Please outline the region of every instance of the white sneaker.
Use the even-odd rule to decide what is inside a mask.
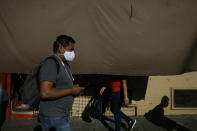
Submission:
[[[132,131],[132,130],[134,127],[136,123],[136,118],[135,120],[130,122],[129,125],[128,131]]]

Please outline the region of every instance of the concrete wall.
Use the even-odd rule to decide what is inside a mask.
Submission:
[[[169,105],[164,110],[165,115],[170,115],[189,114],[197,114],[197,108],[195,109],[172,109],[171,106],[171,102],[172,98],[171,93],[171,88],[191,89],[197,89],[197,72],[192,72],[190,73],[186,73],[181,75],[169,76],[150,76],[148,82],[147,92],[146,93],[145,100],[137,101],[133,101],[133,103],[137,104],[138,110],[138,115],[142,115],[152,109],[161,102],[162,97],[164,96],[168,96],[169,98]]]
[[[169,76],[150,76],[148,82],[147,89],[145,97],[145,100],[137,101],[132,101],[132,105],[137,105],[137,115],[143,115],[147,112],[152,109],[160,103],[163,96],[168,96],[169,100],[169,104],[168,107],[164,108],[164,114],[167,115],[171,115],[190,114],[197,114],[197,108],[195,109],[172,109],[171,104],[172,106],[171,100],[172,102],[171,90],[172,88],[189,89],[197,89],[197,72],[192,72],[190,73],[186,73],[181,75]],[[81,115],[84,110],[90,99],[91,98],[86,96],[82,96],[80,97],[76,97],[73,106],[72,112],[72,116],[81,116]],[[135,115],[135,108],[131,105],[128,106],[130,107],[125,107],[121,108],[123,112],[128,115]],[[112,116],[112,113],[108,109],[105,114],[107,116]]]

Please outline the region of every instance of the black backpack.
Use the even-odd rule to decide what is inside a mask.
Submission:
[[[100,95],[96,95],[98,96],[93,97],[93,99],[92,103],[90,107],[90,116],[94,118],[99,119],[101,120],[103,112],[103,105],[102,96]]]
[[[24,83],[21,87],[20,89],[20,93],[22,98],[22,102],[25,104],[26,104],[30,105],[30,109],[38,109],[40,101],[40,83],[39,78],[40,68],[43,62],[42,63],[34,68],[27,76]],[[58,61],[55,59],[57,58],[55,58],[51,56],[51,57],[46,58],[44,61],[48,60],[46,59],[51,59],[55,61],[56,62],[57,72],[58,74],[60,66]]]

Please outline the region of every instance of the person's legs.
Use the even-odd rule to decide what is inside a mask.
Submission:
[[[56,127],[56,131],[71,131],[71,130],[68,117],[60,117],[62,118],[57,118],[53,120],[54,126]]]
[[[121,120],[120,107],[120,92],[114,92],[116,93],[112,93],[112,99],[110,104],[110,108],[113,114],[114,114],[115,124],[115,131],[120,131],[121,124]]]
[[[127,116],[120,110],[122,105],[122,101],[123,102],[120,95],[120,92],[114,92],[116,93],[112,93],[112,98],[110,106],[111,104],[111,110],[114,115],[115,123],[115,131],[120,131],[121,123],[121,118],[122,118],[127,122],[129,126],[129,130],[132,130],[136,123],[136,120],[133,120]]]
[[[121,111],[120,110],[120,114],[121,118],[122,118],[128,123],[133,120],[130,118]]]
[[[128,128],[129,131],[131,131],[134,127],[136,123],[136,119],[134,119],[134,120],[129,117],[126,115],[120,110],[120,112],[121,118],[122,118],[127,122],[129,127]],[[121,101],[120,99],[120,108],[121,110],[121,106],[123,102],[124,102],[122,97],[120,97]]]
[[[43,128],[47,131],[52,127],[51,122],[50,124],[51,120],[50,122],[50,117],[43,115],[45,114],[39,113],[39,119],[41,123]]]
[[[46,116],[42,114],[39,114],[40,121],[43,127],[46,131],[71,131],[71,130],[68,117],[65,116],[61,117],[52,117]]]

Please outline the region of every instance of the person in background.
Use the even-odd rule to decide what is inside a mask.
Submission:
[[[4,86],[3,88],[0,82],[0,131],[1,131],[1,128],[6,119],[6,109],[8,105],[8,96],[6,90],[5,91]]]
[[[130,102],[129,97],[128,99],[127,86],[127,80],[125,78],[121,78],[121,77],[116,76],[109,79],[107,79],[104,83],[103,87],[100,90],[100,94],[102,95],[107,89],[107,92],[111,92],[110,109],[114,115],[115,123],[115,131],[120,131],[121,123],[121,118],[123,118],[128,124],[129,125],[128,130],[131,131],[134,127],[136,123],[136,122],[135,118],[134,120],[130,118],[121,111],[121,108],[123,101],[126,107]]]

